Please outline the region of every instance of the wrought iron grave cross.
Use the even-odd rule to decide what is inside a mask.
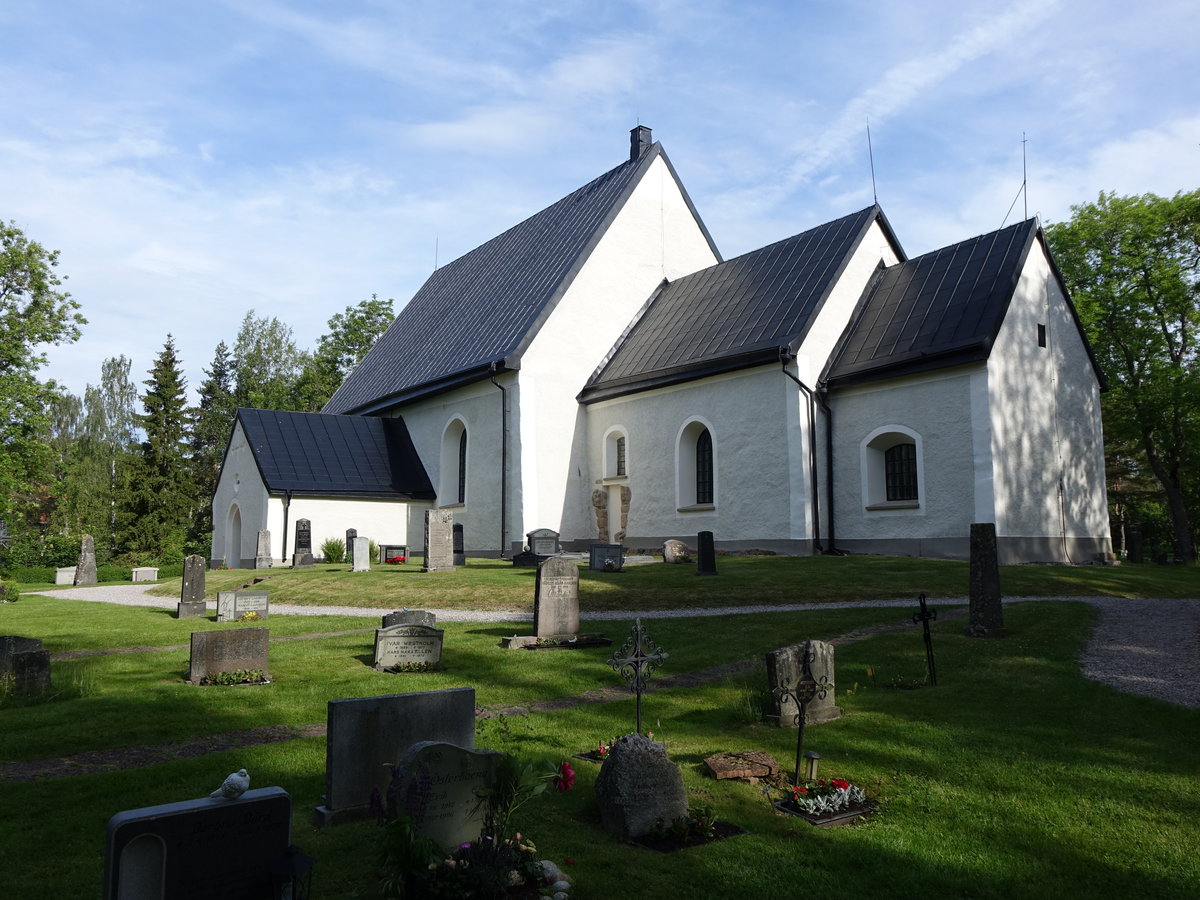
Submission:
[[[914,624],[921,623],[923,627],[923,634],[926,651],[930,686],[936,686],[936,670],[929,622],[937,618],[937,609],[931,610],[927,607],[925,594],[921,593],[919,597],[920,609],[911,616]]]
[[[795,685],[789,689],[785,684],[774,688],[773,692],[781,706],[785,700],[790,699],[798,705],[798,712],[795,717],[798,728],[795,771],[793,784],[800,784],[801,769],[804,735],[808,704],[815,699],[824,699],[834,684],[828,680],[828,676],[823,674],[819,681],[814,677],[811,670],[811,664],[815,659],[815,652],[810,641],[806,641],[803,653],[801,674]]]
[[[635,622],[630,634],[618,651],[608,660],[608,664],[623,675],[636,696],[636,721],[637,733],[642,734],[642,719],[641,698],[647,681],[657,666],[668,658],[668,654],[649,638],[639,618]]]

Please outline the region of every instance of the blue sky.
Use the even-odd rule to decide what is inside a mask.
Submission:
[[[865,128],[870,123],[878,198],[910,256],[995,229],[1021,217],[1022,142],[1026,138],[1029,214],[1057,222],[1100,192],[1171,194],[1200,187],[1200,3],[1104,0],[736,2],[409,2],[373,0],[3,0],[0,17],[0,216],[61,255],[59,268],[90,322],[78,344],[50,349],[49,375],[77,394],[98,380],[103,359],[124,353],[139,383],[171,332],[194,390],[220,339],[231,344],[247,310],[286,321],[302,347],[312,347],[332,314],[375,293],[403,304],[432,271],[628,158],[628,130],[639,123],[653,127],[723,254],[729,258],[869,205],[873,198]]]

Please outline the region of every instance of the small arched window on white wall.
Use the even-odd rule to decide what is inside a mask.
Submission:
[[[716,444],[711,426],[703,420],[696,419],[689,422],[681,429],[677,441],[676,457],[677,489],[677,503],[679,510],[715,508],[717,498],[716,467]]]
[[[861,443],[861,460],[864,507],[869,511],[904,510],[922,509],[924,488],[922,440],[918,433],[904,426],[890,425],[875,430]]]
[[[628,477],[628,444],[626,432],[622,427],[613,427],[605,434],[603,464],[605,478]]]
[[[464,420],[456,417],[449,422],[443,434],[440,458],[440,482],[438,494],[440,506],[464,505],[466,500],[468,435]]]

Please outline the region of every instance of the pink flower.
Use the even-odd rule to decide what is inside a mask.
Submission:
[[[573,786],[575,779],[575,773],[567,761],[563,761],[560,766],[558,773],[554,778],[554,785],[557,790],[561,792],[565,792]]]

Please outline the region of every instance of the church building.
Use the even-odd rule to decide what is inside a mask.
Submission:
[[[509,557],[535,528],[553,529],[569,549],[601,541],[647,551],[674,537],[694,546],[699,531],[712,531],[717,548],[801,555],[836,551],[966,559],[971,523],[995,522],[1002,562],[1094,560],[1110,551],[1099,396],[1104,382],[1036,219],[909,259],[877,204],[730,260],[724,260],[661,145],[641,126],[632,130],[629,160],[433,273],[319,414],[240,410],[214,501],[213,559],[236,565],[254,557],[256,531],[271,528],[274,558],[288,558],[287,522],[299,503],[311,523],[314,544],[351,526],[381,543],[410,544],[419,552],[425,510],[452,508],[468,555]]]

